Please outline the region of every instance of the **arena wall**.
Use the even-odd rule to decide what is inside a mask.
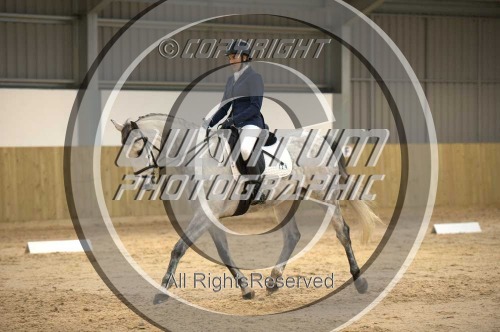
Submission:
[[[0,89],[0,111],[4,118],[0,125],[0,180],[2,184],[0,192],[0,222],[64,219],[69,218],[66,202],[63,171],[64,138],[68,119],[76,94],[75,90],[46,90]],[[500,193],[495,187],[497,172],[500,167],[500,143],[457,143],[453,144],[439,144],[439,182],[436,202],[438,206],[467,207],[500,206]],[[101,167],[104,193],[110,214],[114,216],[140,216],[165,214],[160,201],[133,201],[134,193],[126,193],[122,201],[111,201],[127,169],[115,167],[114,162],[119,150],[119,135],[112,126],[107,126],[105,140],[110,145],[103,148]],[[363,173],[387,175],[383,181],[374,185],[373,192],[377,194],[376,204],[381,207],[395,207],[400,183],[401,163],[399,144],[388,144],[377,166],[373,169],[364,169]],[[144,109],[168,109],[175,99],[177,92],[151,92],[127,91],[117,101],[112,116],[120,121],[145,113]],[[265,105],[266,118],[274,128],[285,124],[282,112],[276,105],[270,103]],[[326,96],[333,108],[340,107],[340,96],[331,94]],[[109,92],[102,92],[104,97]],[[352,174],[359,170],[353,169]]]

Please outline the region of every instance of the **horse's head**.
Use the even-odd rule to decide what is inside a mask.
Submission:
[[[121,142],[123,146],[126,143],[130,135],[133,130],[140,130],[139,126],[138,126],[137,122],[130,120],[132,119],[127,119],[125,123],[121,124],[113,120],[111,120],[115,127],[121,134]],[[136,158],[139,156],[145,147],[145,141],[138,138],[142,135],[138,135],[136,140],[134,142],[129,154],[131,157]]]
[[[127,155],[132,158],[145,158],[144,167],[140,167],[134,168],[134,173],[137,175],[146,175],[151,174],[154,168],[158,167],[156,162],[159,150],[153,143],[148,140],[147,136],[142,133],[140,128],[138,122],[127,119],[125,123],[121,124],[116,121],[111,120],[115,127],[121,134],[121,142],[124,146],[128,141],[130,144],[130,135],[134,133],[134,139],[131,147]]]

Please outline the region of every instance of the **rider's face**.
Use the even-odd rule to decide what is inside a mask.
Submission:
[[[242,61],[243,62],[246,61],[247,56],[245,55],[235,54],[232,54],[228,55],[229,62],[232,64],[232,70],[236,72],[240,70]]]

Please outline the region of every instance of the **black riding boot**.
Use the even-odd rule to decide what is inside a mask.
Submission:
[[[264,203],[267,198],[264,194],[257,198],[257,195],[262,183],[262,175],[265,169],[265,162],[264,155],[261,153],[257,162],[254,166],[247,166],[247,174],[252,175],[259,175],[258,180],[254,181],[248,181],[247,184],[255,184],[251,197],[252,205]]]
[[[252,175],[260,175],[264,172],[265,168],[265,164],[264,155],[261,153],[257,162],[254,166],[246,166],[247,174]]]

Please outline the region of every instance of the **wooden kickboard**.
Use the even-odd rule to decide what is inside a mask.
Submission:
[[[42,241],[28,242],[27,245],[26,252],[33,254],[58,253],[68,253],[90,251],[91,249],[89,241],[71,240],[64,240],[62,241]]]
[[[435,224],[434,227],[434,233],[439,234],[449,234],[472,233],[478,233],[482,232],[482,231],[478,222],[466,222],[462,223],[457,223]]]

